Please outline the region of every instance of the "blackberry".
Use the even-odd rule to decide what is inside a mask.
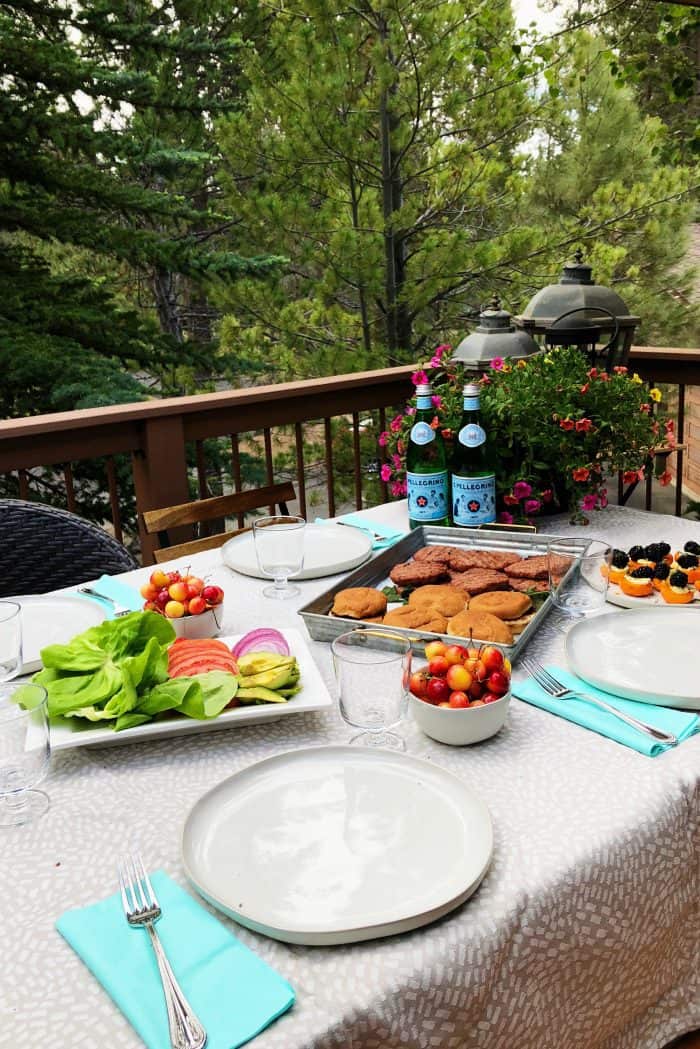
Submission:
[[[698,566],[698,557],[692,553],[684,553],[677,558],[677,563],[680,568],[687,569],[691,569]]]
[[[686,588],[688,582],[686,574],[682,571],[676,570],[669,575],[668,581],[671,586]]]
[[[614,549],[612,556],[612,565],[616,568],[622,569],[626,567],[629,561],[629,558],[627,554],[624,550]]]
[[[671,570],[669,565],[663,561],[656,565],[653,574],[653,578],[659,580],[667,580]]]
[[[688,553],[696,555],[700,555],[700,543],[692,540],[688,540],[684,545],[684,551]]]
[[[636,579],[653,579],[654,569],[650,566],[643,565],[629,572],[629,577]]]
[[[652,543],[645,548],[646,558],[656,563],[662,562],[664,556],[664,552],[662,548],[664,544],[658,543]]]
[[[629,551],[629,560],[637,561],[645,557],[645,548],[640,545],[636,545],[631,547]]]
[[[654,544],[659,547],[661,554],[662,559],[668,555],[671,551],[671,545],[665,542],[659,542],[658,544]]]

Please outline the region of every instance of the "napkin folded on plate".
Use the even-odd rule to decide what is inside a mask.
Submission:
[[[372,534],[373,533],[380,537],[373,540],[373,550],[380,550],[388,548],[405,536],[405,531],[376,522],[357,513],[352,513],[340,516],[337,520]],[[329,525],[336,522],[321,518],[317,518],[315,523],[322,524],[329,523]]]
[[[93,583],[85,584],[96,591],[115,601],[118,605],[128,608],[133,611],[138,611],[142,609],[144,600],[137,588],[109,575],[103,575]],[[77,595],[98,603],[107,611],[107,619],[113,619],[116,613],[114,608],[109,601],[102,601],[94,596],[83,594]]]
[[[208,1032],[207,1049],[235,1049],[255,1036],[294,1004],[294,991],[282,977],[234,937],[224,926],[163,872],[158,870],[150,878],[163,912],[156,928],[180,987]],[[127,925],[119,893],[90,906],[66,912],[56,923],[56,927],[112,998],[150,1049],[170,1049],[167,1014],[155,957],[147,931]]]
[[[654,757],[672,748],[655,740],[586,700],[574,698],[558,700],[546,693],[533,678],[512,682],[512,692],[516,697],[632,748],[644,755]],[[547,670],[565,686],[575,690],[580,690],[601,699],[622,712],[633,716],[656,728],[672,733],[681,742],[700,730],[700,716],[676,709],[634,701],[611,695],[590,685],[564,669],[554,666],[546,666]]]

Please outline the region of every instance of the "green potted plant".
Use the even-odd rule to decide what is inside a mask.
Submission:
[[[644,479],[653,468],[655,451],[675,447],[674,421],[657,415],[655,409],[662,396],[658,389],[648,389],[640,378],[625,367],[615,367],[611,373],[589,366],[584,356],[575,348],[556,348],[512,365],[498,357],[492,361],[490,369],[481,376],[468,375],[482,384],[481,404],[484,421],[498,454],[497,495],[501,523],[530,523],[543,514],[569,509],[575,522],[587,523],[587,513],[607,506],[606,478],[622,470],[625,484]],[[449,442],[458,426],[462,407],[463,367],[442,362],[448,346],[440,346],[427,366],[413,374],[414,385],[428,377],[433,384],[435,412],[434,424]],[[405,450],[415,408],[413,399],[391,422],[388,430],[378,439],[387,456],[380,475],[394,497],[405,496]],[[656,478],[664,486],[672,477],[667,469]]]

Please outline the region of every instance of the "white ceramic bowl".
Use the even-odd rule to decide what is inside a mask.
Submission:
[[[497,701],[480,706],[465,708],[446,708],[432,705],[409,693],[409,702],[414,719],[425,734],[442,743],[453,745],[465,745],[475,743],[495,735],[504,726],[510,703],[511,695],[510,691]]]
[[[187,615],[177,619],[168,619],[175,631],[177,637],[192,639],[202,639],[216,637],[219,633],[224,621],[223,602],[198,615]]]

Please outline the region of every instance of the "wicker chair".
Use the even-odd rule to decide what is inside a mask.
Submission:
[[[96,525],[66,511],[38,503],[12,499],[0,499],[0,596],[41,593],[75,585],[105,574],[115,574],[139,567],[126,548]]]

